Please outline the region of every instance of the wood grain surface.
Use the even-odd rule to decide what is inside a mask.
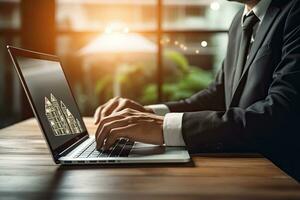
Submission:
[[[292,199],[300,199],[300,188],[298,183],[266,159],[259,155],[249,154],[209,154],[193,155],[193,161],[187,164],[154,164],[94,166],[63,166],[55,165],[50,155],[40,130],[35,119],[30,119],[4,129],[0,130],[0,199],[73,199],[124,199],[182,199],[186,200],[195,199],[207,199],[211,200],[218,199],[252,199],[256,200],[265,199],[279,200]],[[94,132],[96,127],[92,125],[92,118],[84,118],[91,136]]]

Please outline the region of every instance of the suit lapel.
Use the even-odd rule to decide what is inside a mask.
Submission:
[[[234,38],[231,38],[234,40],[229,47],[229,48],[227,49],[231,51],[228,53],[230,56],[234,56],[234,58],[231,63],[231,66],[236,66],[237,64],[237,60],[238,58],[239,57],[234,55],[238,55],[240,47],[241,36],[242,34],[241,28],[237,28],[237,30],[235,34],[234,33]],[[228,71],[228,81],[227,95],[226,105],[229,106],[231,101],[232,95],[234,91],[233,84],[234,83],[235,67],[230,67]],[[240,23],[239,21],[239,25],[240,27]]]
[[[241,10],[237,15],[233,21],[232,26],[229,32],[229,40],[228,45],[226,58],[225,60],[226,66],[230,66],[225,69],[226,71],[226,89],[225,93],[226,101],[226,107],[228,108],[230,104],[233,90],[232,86],[235,69],[235,68],[231,66],[236,66],[237,60],[238,57],[233,55],[237,55],[239,51],[239,49],[241,38],[241,32],[242,34],[241,25],[241,20],[244,9],[241,9]]]
[[[238,97],[239,97],[238,92],[241,88],[243,81],[247,76],[247,72],[253,61],[265,38],[274,21],[280,10],[280,8],[276,7],[271,4],[271,5],[267,11],[267,12],[261,25],[260,26],[256,36],[255,40],[251,49],[249,53],[249,57],[247,61],[246,62],[241,78],[240,78],[238,86],[234,89],[231,101],[231,105],[234,104],[234,100]]]

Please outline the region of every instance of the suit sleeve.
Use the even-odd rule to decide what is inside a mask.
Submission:
[[[292,131],[292,127],[297,127],[297,121],[300,122],[300,62],[300,30],[299,21],[294,19],[300,19],[299,6],[299,1],[295,1],[297,2],[291,10],[285,22],[281,60],[275,69],[272,75],[273,80],[270,86],[266,97],[244,109],[235,107],[222,111],[216,111],[214,105],[212,111],[208,111],[188,112],[184,113],[182,129],[183,137],[188,149],[193,152],[210,151],[230,151],[236,148],[251,146],[258,150],[274,143],[281,144],[283,140],[295,141],[299,141],[299,137],[296,131]],[[201,103],[207,106],[209,101],[213,101],[213,105],[221,103],[214,99],[222,98],[223,92],[223,85],[221,80],[220,84],[215,84],[208,90],[200,93],[188,100],[182,103],[192,107],[197,106],[193,104],[201,96]],[[281,146],[276,146],[277,152]],[[216,92],[220,93],[218,96]]]
[[[175,102],[170,102],[164,103],[167,105],[171,112],[189,112],[193,111],[210,110],[224,110],[225,108],[225,103],[224,82],[224,78],[223,63],[221,68],[218,72],[214,81],[208,88],[199,92],[195,94],[189,98],[179,101]]]

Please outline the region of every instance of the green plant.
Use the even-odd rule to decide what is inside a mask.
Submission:
[[[166,50],[164,53],[164,67],[163,69],[164,83],[162,87],[163,96],[165,101],[184,99],[207,87],[212,80],[212,72],[204,70],[199,67],[191,66],[190,65],[187,59],[184,55],[177,51]],[[157,95],[156,72],[155,67],[151,61],[145,62],[137,62],[129,64],[124,64],[119,66],[119,72],[117,79],[122,87],[122,96],[136,100],[137,100],[144,104],[149,104],[157,102]],[[106,74],[96,81],[95,92],[101,98],[101,102],[104,102],[112,97],[113,74]]]
[[[212,80],[212,73],[203,70],[198,68],[192,67],[190,67],[190,69],[188,73],[187,73],[180,79],[175,82],[171,83],[165,83],[162,87],[163,95],[166,101],[167,100],[177,100],[181,99],[186,98],[201,90],[205,89],[210,83]],[[156,101],[157,97],[157,85],[155,84],[149,84],[145,89],[141,101],[144,103],[153,103]]]
[[[190,66],[186,58],[181,53],[174,51],[166,51],[164,55],[166,60],[168,58],[171,62],[175,63],[175,70],[179,71],[179,74],[169,73],[166,72],[164,75],[165,79],[165,82],[162,87],[163,96],[165,101],[173,100],[177,100],[181,99],[186,98],[201,90],[205,89],[210,83],[212,80],[213,76],[211,72],[207,71],[195,66]],[[154,103],[157,98],[157,88],[156,84],[150,84],[145,87],[143,95],[141,98],[141,102],[146,103]]]

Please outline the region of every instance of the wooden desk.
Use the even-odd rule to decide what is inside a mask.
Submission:
[[[54,164],[35,120],[31,119],[7,128],[0,130],[0,199],[84,199],[167,199],[212,199],[252,199],[257,200],[264,199],[300,199],[300,188],[298,183],[283,172],[266,159],[257,155],[229,155],[223,154],[215,155],[203,155],[193,156],[193,163],[181,165],[133,165],[111,166],[60,166]],[[90,119],[86,117],[85,121],[89,130],[92,134],[96,130]]]

